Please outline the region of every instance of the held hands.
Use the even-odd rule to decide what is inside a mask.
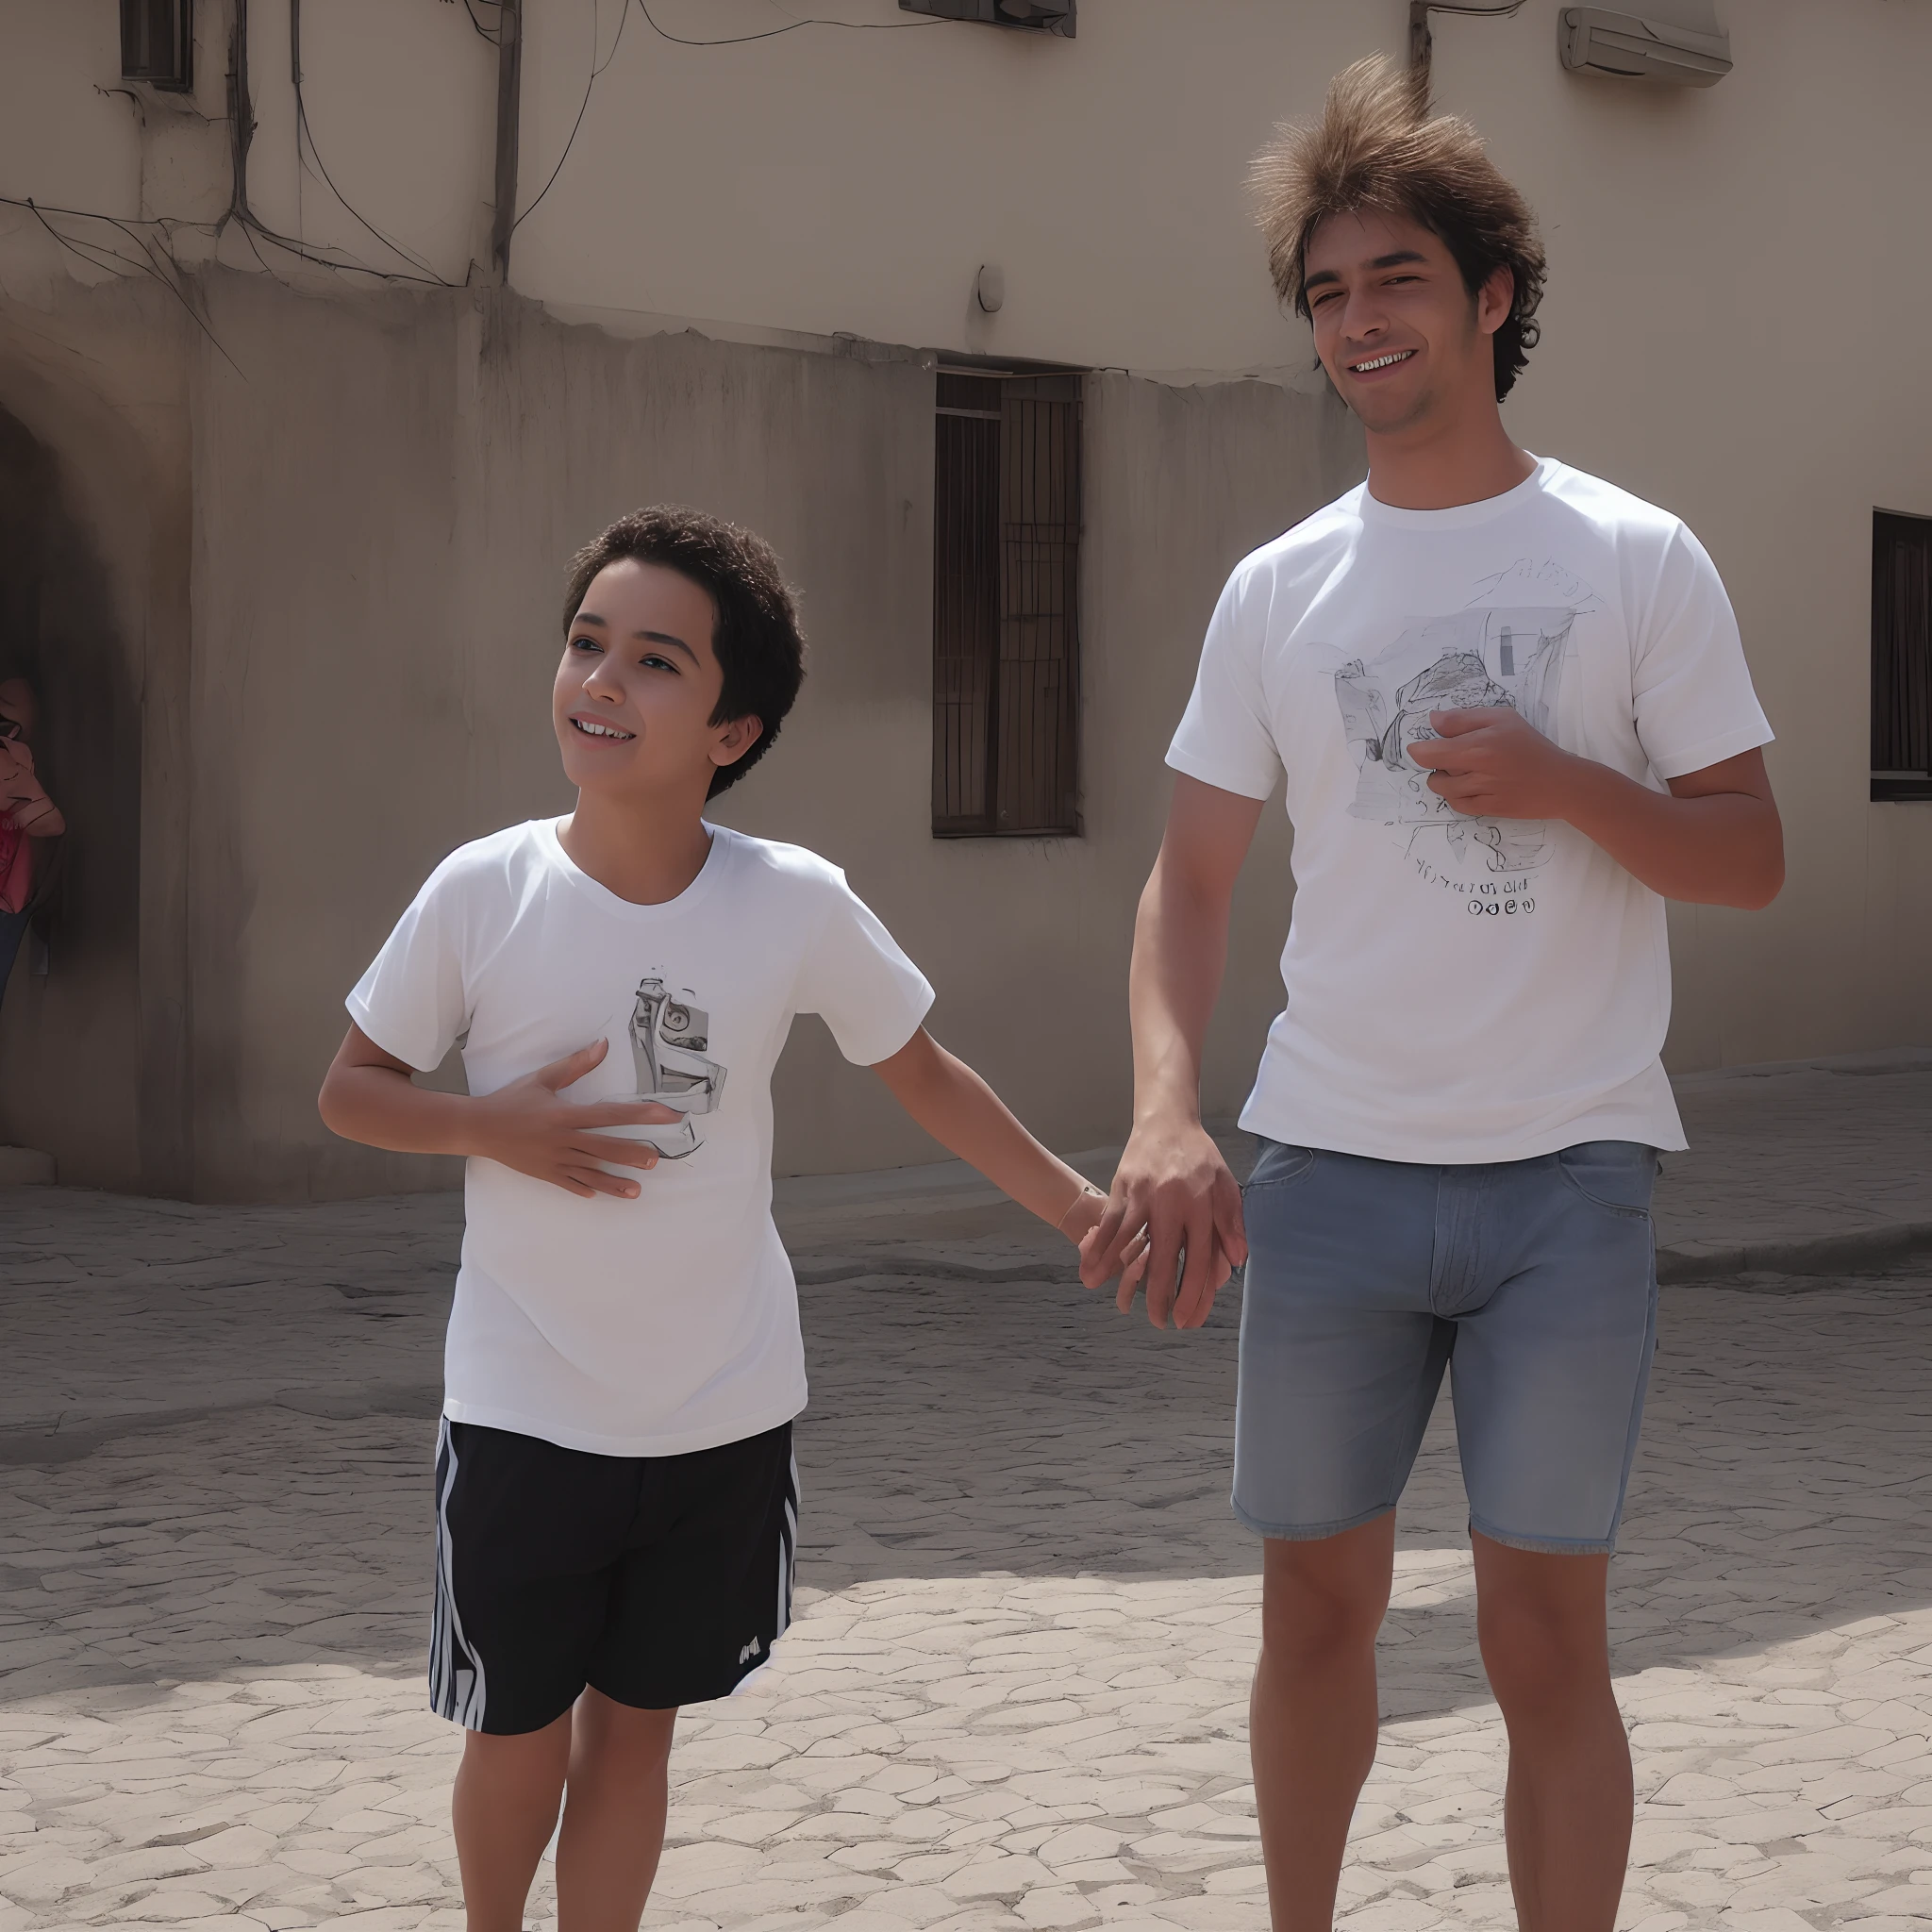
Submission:
[[[1432,771],[1427,786],[1456,810],[1468,815],[1524,819],[1565,819],[1571,801],[1573,773],[1580,761],[1538,731],[1511,707],[1434,710],[1429,721],[1440,737],[1410,741],[1407,753],[1416,765]]]
[[[1117,1169],[1111,1196],[1092,1227],[1080,1241],[1082,1281],[1098,1288],[1120,1272],[1117,1306],[1124,1312],[1144,1277],[1149,1321],[1164,1328],[1171,1313],[1177,1327],[1195,1328],[1205,1324],[1219,1290],[1247,1256],[1239,1188],[1210,1137],[1197,1122],[1160,1122],[1137,1125]]]
[[[602,1039],[475,1102],[477,1132],[474,1152],[587,1199],[600,1193],[634,1199],[641,1190],[637,1180],[605,1172],[602,1163],[647,1170],[658,1163],[659,1152],[646,1143],[593,1131],[620,1125],[675,1124],[681,1116],[661,1105],[633,1101],[575,1103],[559,1099],[559,1091],[585,1076],[606,1058],[609,1041]]]

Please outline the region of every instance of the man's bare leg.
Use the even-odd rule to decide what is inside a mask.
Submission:
[[[1509,1868],[1521,1932],[1612,1932],[1627,1864],[1633,1806],[1632,1772],[1626,1736],[1611,1686],[1606,1627],[1607,1556],[1553,1556],[1521,1551],[1474,1534],[1478,1628],[1483,1658],[1510,1738],[1505,1823]]]
[[[661,1853],[668,1806],[668,1764],[676,1710],[630,1708],[587,1688],[575,1706],[563,1818],[556,1858],[559,1932],[637,1932]]]
[[[1251,1699],[1251,1755],[1274,1932],[1330,1932],[1336,1892],[1352,1812],[1375,1754],[1378,1721],[1374,1645],[1391,1591],[1395,1521],[1392,1511],[1355,1529],[1314,1541],[1264,1541],[1262,1650]]]
[[[466,1731],[464,1754],[455,1783],[452,1812],[469,1932],[522,1932],[525,1906],[540,1859],[556,1823],[571,1751],[572,1719],[567,1713],[541,1730],[504,1737]]]

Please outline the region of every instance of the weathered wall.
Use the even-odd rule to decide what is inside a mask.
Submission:
[[[65,874],[54,908],[47,975],[35,974],[32,946],[24,948],[0,1009],[0,1140],[55,1151],[67,1179],[159,1192],[186,1191],[191,1171],[186,1082],[185,791],[182,769],[188,659],[187,560],[190,515],[180,315],[154,287],[118,284],[88,291],[57,275],[0,308],[0,655],[39,685],[44,712],[36,739],[37,762],[69,823]]]
[[[1204,616],[1234,558],[1346,485],[1359,456],[1334,404],[1256,382],[1178,392],[1121,375],[1093,380],[1089,401],[1084,838],[1063,841],[932,841],[929,831],[932,370],[912,355],[822,355],[560,325],[517,299],[397,295],[346,306],[314,304],[246,276],[210,282],[212,325],[247,377],[197,351],[193,872],[197,1191],[207,1194],[332,1192],[436,1179],[436,1165],[369,1154],[328,1139],[313,1115],[313,1089],[343,1026],[340,999],[423,875],[451,845],[515,817],[567,808],[546,717],[562,564],[573,547],[620,510],[655,498],[694,501],[766,532],[802,588],[813,655],[805,696],[775,754],[721,803],[727,823],[813,845],[840,860],[940,987],[935,1031],[984,1069],[1041,1132],[1065,1146],[1119,1133],[1128,1102],[1124,975],[1133,900],[1158,841],[1167,791],[1158,753],[1186,690]],[[934,1153],[814,1023],[803,1026],[780,1074],[780,1167],[802,1172],[902,1162]],[[1269,890],[1243,915],[1265,939],[1244,948],[1217,1040],[1210,1104],[1234,1106],[1276,995],[1273,967],[1286,900]],[[1257,848],[1256,869],[1283,873],[1278,827]]]
[[[231,223],[222,80],[229,5],[204,6],[199,89],[186,101],[117,92],[109,0],[0,0],[0,193],[127,218],[169,215],[216,329],[238,376],[158,286],[104,288],[24,209],[0,207],[0,401],[46,456],[69,564],[105,600],[62,664],[101,648],[114,771],[129,766],[125,706],[138,703],[143,813],[137,877],[109,836],[82,840],[92,937],[0,1011],[0,1133],[55,1146],[70,1174],[125,1185],[335,1190],[421,1179],[427,1169],[327,1147],[309,1114],[310,1077],[341,986],[434,853],[512,812],[558,807],[547,741],[524,726],[547,675],[558,562],[586,528],[644,496],[684,494],[767,527],[806,585],[819,666],[783,756],[730,797],[729,816],[834,850],[945,980],[937,1023],[1063,1142],[1114,1131],[1124,1093],[1124,940],[1167,791],[1158,758],[1214,588],[1228,560],[1347,478],[1346,454],[1296,387],[1091,379],[1086,589],[1087,838],[1072,844],[934,846],[925,837],[930,453],[922,350],[824,353],[851,336],[1151,372],[1307,366],[1307,333],[1276,314],[1241,200],[1241,166],[1275,114],[1306,112],[1345,58],[1399,42],[1402,10],[1107,0],[1070,44],[957,26],[867,34],[811,28],[738,48],[675,49],[632,16],[551,194],[518,233],[508,306],[455,290],[369,295],[261,245],[279,275],[308,274],[323,300],[277,290]],[[1932,1039],[1924,990],[1932,946],[1932,807],[1868,802],[1870,510],[1932,514],[1932,366],[1909,349],[1932,283],[1916,234],[1932,136],[1921,99],[1932,13],[1890,0],[1728,0],[1737,71],[1712,91],[1675,92],[1565,75],[1554,58],[1556,0],[1531,0],[1513,20],[1439,19],[1437,96],[1475,120],[1540,209],[1552,258],[1544,339],[1507,414],[1521,441],[1605,474],[1686,515],[1725,572],[1778,741],[1770,758],[1790,828],[1790,883],[1768,914],[1674,911],[1679,1000],[1668,1057],[1683,1069]],[[492,60],[459,8],[345,0],[309,12],[304,58],[311,128],[349,199],[440,277],[460,282],[486,223]],[[399,266],[296,157],[284,7],[256,4],[251,193],[277,228]],[[785,1068],[790,1165],[909,1158],[880,1107],[808,1030]],[[1209,1105],[1230,1106],[1273,991],[1283,836],[1272,814],[1253,868],[1209,1075]],[[593,8],[535,9],[525,75],[525,201],[548,178],[584,93]],[[661,0],[662,25],[721,38],[769,13],[764,0]],[[730,348],[678,330],[667,314],[718,318],[710,337],[817,332],[815,345]],[[972,273],[991,258],[1009,275],[1000,317],[970,307]],[[839,0],[844,18],[893,23],[891,0]],[[125,234],[62,217],[71,238],[131,248]],[[369,771],[410,773],[398,799],[361,789]],[[1052,1001],[1009,992],[1037,961]]]

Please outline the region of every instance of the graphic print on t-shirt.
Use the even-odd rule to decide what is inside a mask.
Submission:
[[[1600,603],[1587,585],[1554,564],[1533,565],[1524,560],[1483,582],[1471,605],[1447,615],[1407,618],[1394,640],[1374,658],[1346,657],[1333,645],[1312,647],[1332,675],[1341,724],[1359,775],[1348,815],[1388,826],[1426,881],[1453,872],[1518,880],[1548,860],[1545,822],[1464,815],[1428,787],[1430,770],[1408,756],[1412,744],[1440,736],[1429,721],[1433,710],[1508,707],[1554,739],[1558,690],[1574,620]],[[1508,601],[1540,591],[1562,596],[1559,604]]]
[[[727,1068],[708,1057],[709,1014],[695,1005],[691,988],[672,997],[660,974],[641,979],[627,1026],[637,1081],[636,1099],[672,1108],[685,1117],[676,1124],[641,1129],[640,1134],[666,1158],[681,1159],[695,1152],[703,1141],[691,1118],[715,1112],[724,1086]]]

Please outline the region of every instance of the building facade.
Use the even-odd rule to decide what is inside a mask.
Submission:
[[[0,2],[0,658],[42,687],[41,769],[72,825],[60,893],[0,1003],[0,1141],[52,1150],[66,1180],[201,1198],[300,1198],[447,1183],[448,1167],[334,1142],[312,1108],[350,985],[425,873],[457,842],[516,818],[567,808],[545,716],[568,554],[613,514],[651,499],[697,502],[770,536],[802,591],[813,668],[780,747],[720,804],[725,822],[831,855],[936,981],[934,1026],[1062,1149],[1119,1139],[1129,1101],[1124,981],[1133,907],[1166,809],[1165,749],[1215,594],[1237,558],[1359,478],[1360,441],[1270,288],[1243,175],[1274,120],[1313,112],[1329,74],[1365,52],[1407,53],[1407,8],[1273,0],[1088,0],[1073,38],[929,19],[882,0],[557,0],[523,21],[508,279],[497,273],[504,8],[480,0],[196,0],[188,73],[126,79],[118,6]],[[1777,742],[1768,755],[1787,820],[1790,883],[1766,914],[1673,908],[1678,995],[1668,1058],[1680,1070],[1931,1041],[1932,802],[1873,775],[1874,536],[1932,518],[1931,375],[1911,337],[1932,274],[1918,244],[1932,17],[1897,0],[1732,0],[1733,72],[1707,90],[1597,78],[1560,66],[1555,0],[1511,14],[1436,20],[1436,99],[1474,121],[1540,211],[1552,264],[1542,341],[1507,410],[1518,441],[1604,475],[1685,516],[1725,574]],[[780,1169],[830,1172],[934,1157],[814,1022],[799,1024],[778,1079]],[[1244,874],[1205,1101],[1233,1112],[1280,994],[1275,963],[1291,904],[1288,826],[1275,807]]]

